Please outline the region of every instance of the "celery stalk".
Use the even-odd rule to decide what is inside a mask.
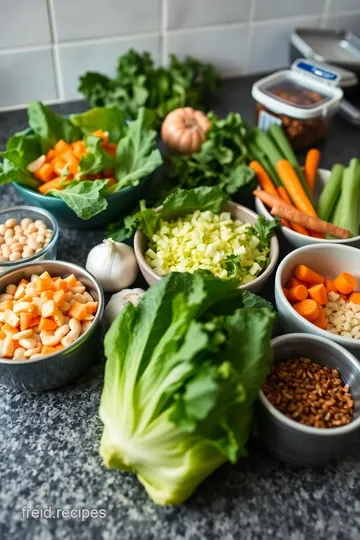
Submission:
[[[276,171],[271,164],[267,156],[254,142],[250,141],[248,145],[252,158],[253,159],[259,162],[266,171],[269,176],[276,187],[282,186],[282,183]]]
[[[332,168],[330,176],[321,192],[317,208],[317,213],[319,218],[328,221],[334,210],[341,191],[342,181],[343,175],[345,168],[342,164],[334,164]]]
[[[268,132],[274,143],[278,146],[284,157],[284,158],[288,160],[295,170],[304,190],[310,201],[312,200],[312,196],[304,175],[301,169],[294,152],[286,136],[284,131],[281,126],[277,125],[273,125],[269,127]]]
[[[358,159],[355,158],[350,161],[349,165],[345,170],[343,176],[341,193],[338,206],[335,210],[333,221],[334,224],[349,230],[356,237],[359,233],[359,217],[360,195],[360,163]]]
[[[258,128],[254,128],[254,141],[258,148],[265,153],[270,162],[272,167],[276,169],[276,164],[283,159],[283,157],[279,150],[268,135]]]

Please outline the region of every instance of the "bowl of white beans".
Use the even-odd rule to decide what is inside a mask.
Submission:
[[[7,269],[12,268],[26,262],[32,262],[40,260],[52,260],[56,259],[56,246],[59,234],[59,230],[57,222],[51,214],[45,210],[27,206],[16,206],[14,207],[0,211],[0,274]]]

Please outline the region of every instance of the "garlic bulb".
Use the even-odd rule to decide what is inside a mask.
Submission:
[[[128,302],[131,302],[135,307],[138,303],[145,292],[142,288],[136,288],[132,289],[125,289],[113,295],[110,299],[105,310],[105,319],[110,325],[116,317],[122,310]]]
[[[103,243],[92,248],[88,255],[86,265],[86,269],[98,279],[105,292],[116,292],[132,285],[136,278],[138,273],[138,267],[133,248],[123,243],[116,242],[111,239],[106,239]]]

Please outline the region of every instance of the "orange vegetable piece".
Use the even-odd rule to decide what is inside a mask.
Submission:
[[[0,303],[0,312],[4,312],[6,310],[12,310],[13,308],[13,301],[11,300],[7,300]]]
[[[328,301],[328,294],[327,290],[323,284],[319,284],[313,286],[308,289],[309,296],[319,304],[322,305],[326,305]]]
[[[44,303],[45,302],[49,300],[53,299],[54,293],[52,290],[47,290],[42,292],[41,293],[41,299]]]
[[[348,294],[354,291],[357,287],[358,283],[355,277],[349,273],[345,272],[343,272],[336,277],[334,281],[335,285],[335,286],[340,293],[344,294]]]
[[[20,315],[20,330],[22,331],[27,329],[30,327],[32,320],[32,313],[21,312]]]
[[[30,324],[30,328],[31,328],[38,325],[39,324],[41,319],[40,316],[37,316],[31,320]]]
[[[61,177],[57,177],[52,180],[40,186],[38,189],[39,192],[45,195],[47,192],[53,189],[61,190],[64,189],[62,185],[64,181]]]
[[[51,163],[56,174],[53,175],[56,176],[61,176],[63,173],[66,166],[66,161],[61,157],[56,157]]]
[[[356,291],[351,293],[348,300],[356,304],[360,304],[360,292],[359,292]]]
[[[55,144],[54,148],[55,152],[59,155],[60,155],[67,151],[67,150],[71,150],[71,146],[62,139],[61,139]]]
[[[22,285],[26,286],[27,285],[29,284],[29,281],[23,278],[23,280],[22,278],[18,285],[18,287]]]
[[[325,312],[324,311],[322,308],[319,308],[319,314],[318,318],[312,321],[313,324],[320,328],[324,330],[327,330],[328,323]]]
[[[93,132],[92,131],[92,135],[102,138],[106,143],[108,140],[108,134],[106,134],[103,130],[99,129]]]
[[[55,322],[56,322],[57,326],[62,326],[64,323],[64,316],[62,312],[60,310],[56,308],[56,312],[53,317]]]
[[[41,354],[45,355],[52,354],[56,352],[62,348],[63,348],[62,344],[59,349],[59,346],[53,346],[55,347],[47,346],[43,346],[41,350]]]
[[[46,157],[45,161],[46,163],[50,163],[57,155],[56,151],[54,149],[50,149],[47,154]]]
[[[85,304],[87,308],[87,312],[88,314],[92,314],[96,313],[98,305],[98,302],[94,301],[95,302],[88,302]]]
[[[52,280],[52,279],[48,271],[44,271],[39,277],[41,279],[43,279]]]
[[[294,277],[291,277],[287,284],[287,288],[290,289],[299,285],[305,285],[306,287],[306,283],[303,282]]]
[[[288,289],[284,287],[283,290],[284,294],[287,299],[288,301],[289,299],[288,297],[289,291]]]
[[[18,328],[15,328],[10,325],[7,323],[5,323],[2,328],[2,331],[7,335],[13,335],[17,333],[18,332]]]
[[[59,290],[63,290],[65,293],[68,289],[68,285],[66,281],[60,278],[57,278],[53,285],[54,290],[59,291]]]
[[[56,175],[56,174],[52,165],[52,164],[48,163],[44,163],[34,174],[35,177],[39,180],[45,183],[53,179]]]
[[[102,174],[104,177],[105,178],[109,178],[114,176],[114,169],[104,169],[102,172]]]
[[[80,321],[84,319],[88,315],[87,306],[86,304],[82,304],[78,302],[75,302],[71,307],[68,313],[68,316],[76,319]]]
[[[40,277],[36,282],[36,284],[35,286],[38,293],[44,292],[50,290],[52,287],[52,283],[51,279],[44,278]]]
[[[46,317],[46,318],[54,316],[57,312],[57,307],[55,304],[54,300],[48,300],[47,302],[43,303],[42,307],[41,312],[42,317]]]
[[[334,280],[327,278],[325,278],[325,286],[328,292],[333,292],[337,293],[338,292],[335,285]]]
[[[320,275],[304,265],[297,265],[295,269],[295,277],[301,281],[304,281],[312,285],[313,284],[323,284],[324,282],[324,278]]]
[[[294,309],[302,316],[309,321],[314,321],[319,317],[320,313],[320,309],[318,305],[314,300],[310,299],[306,299],[302,301],[294,304],[293,305]]]
[[[70,275],[63,280],[67,283],[67,284],[69,287],[73,287],[76,286],[77,282],[77,278],[72,274]]]
[[[71,146],[72,146],[72,149],[75,156],[78,160],[81,160],[82,157],[87,154],[87,150],[83,141],[79,140],[80,141],[73,142]]]
[[[341,298],[346,301],[348,301],[348,296],[342,293],[338,293]]]
[[[2,340],[6,338],[6,334],[1,330],[0,331],[0,339]]]
[[[54,303],[55,302],[57,306],[61,305],[65,300],[65,291],[62,289],[58,290],[53,294]]]
[[[103,143],[101,146],[103,147],[105,151],[113,157],[115,157],[116,153],[117,145],[114,143]]]
[[[307,288],[303,285],[297,285],[289,290],[288,300],[291,302],[299,302],[305,300],[308,296],[308,292]]]
[[[40,331],[45,330],[52,331],[50,330],[55,330],[57,327],[57,325],[55,321],[49,318],[45,318],[41,317],[39,324],[39,329]]]

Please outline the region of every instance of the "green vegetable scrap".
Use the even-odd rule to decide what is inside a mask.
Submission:
[[[168,68],[156,67],[150,54],[146,52],[139,53],[131,49],[119,58],[116,78],[112,79],[104,75],[93,72],[87,72],[80,79],[79,90],[93,107],[115,105],[122,109],[128,119],[135,118],[140,107],[145,107],[153,111],[153,126],[158,127],[166,115],[172,110],[186,105],[197,108],[208,108],[212,103],[220,85],[220,78],[218,74],[209,64],[205,64],[191,57],[187,57],[183,62],[179,61],[175,55],[170,55]]]
[[[356,237],[359,233],[360,203],[360,161],[355,158],[350,161],[349,166],[344,170],[341,183],[341,191],[340,196],[334,210],[331,220],[333,224],[348,230]]]
[[[171,273],[146,292],[136,308],[129,302],[114,321],[105,338],[106,364],[104,386],[101,398],[100,417],[104,425],[100,448],[100,453],[106,466],[135,473],[152,499],[159,504],[182,504],[203,480],[227,460],[235,464],[238,458],[245,455],[253,414],[253,405],[269,371],[272,358],[270,342],[275,315],[261,298],[237,289],[237,281],[221,281],[205,271],[192,274]]]

